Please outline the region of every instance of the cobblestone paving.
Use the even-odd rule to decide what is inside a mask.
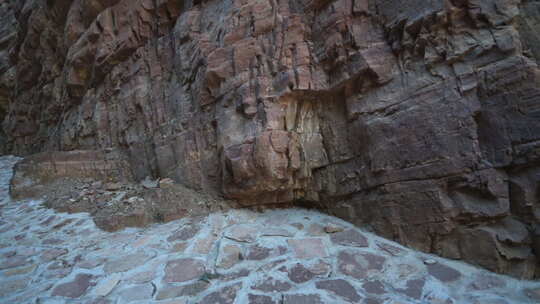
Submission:
[[[263,213],[240,210],[214,214],[204,218],[185,219],[140,229],[131,229],[110,233],[99,230],[87,214],[59,214],[41,206],[39,201],[13,202],[8,197],[8,183],[16,157],[0,157],[0,303],[163,303],[172,304],[199,303],[203,304],[232,303],[276,304],[361,303],[371,304],[428,303],[440,304],[461,303],[540,303],[540,283],[523,281],[497,275],[460,263],[416,252],[356,228],[346,222],[315,212],[296,209],[271,211]]]

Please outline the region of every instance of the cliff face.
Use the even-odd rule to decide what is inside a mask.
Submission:
[[[324,209],[347,220],[372,227],[375,232],[417,249],[474,263],[495,271],[529,279],[540,274],[540,121],[540,1],[500,0],[182,0],[9,0],[0,2],[0,113],[4,121],[0,139],[5,153],[27,154],[44,151],[96,150],[123,155],[137,180],[147,177],[169,177],[190,187],[234,199],[248,205],[298,202]]]

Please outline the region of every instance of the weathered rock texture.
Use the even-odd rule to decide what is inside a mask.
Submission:
[[[491,270],[527,278],[539,276],[540,238],[540,41],[540,1],[528,0],[187,0],[16,0],[0,2],[0,115],[5,116],[0,140],[6,152],[25,154],[44,151],[95,150],[115,151],[124,157],[137,181],[147,176],[172,178],[190,187],[239,200],[246,205],[302,202],[328,211],[412,247],[481,265]]]

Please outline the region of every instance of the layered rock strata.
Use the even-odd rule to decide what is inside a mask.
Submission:
[[[245,205],[296,203],[315,206],[415,248],[478,264],[491,270],[525,278],[540,276],[538,261],[540,254],[540,69],[540,1],[524,0],[290,0],[174,0],[30,0],[0,2],[0,115],[5,116],[0,141],[5,152],[24,154],[46,151],[99,150],[121,154],[135,179],[168,177],[193,188],[240,201]]]

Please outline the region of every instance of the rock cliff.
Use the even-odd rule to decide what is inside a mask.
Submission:
[[[316,207],[360,225],[366,225],[379,234],[424,251],[477,264],[491,270],[523,278],[540,277],[540,43],[540,1],[528,0],[63,0],[5,0],[0,2],[0,117],[4,121],[0,135],[3,152],[24,155],[38,152],[87,150],[122,156],[136,181],[150,176],[170,178],[192,188],[236,200],[247,206],[292,203]]]

